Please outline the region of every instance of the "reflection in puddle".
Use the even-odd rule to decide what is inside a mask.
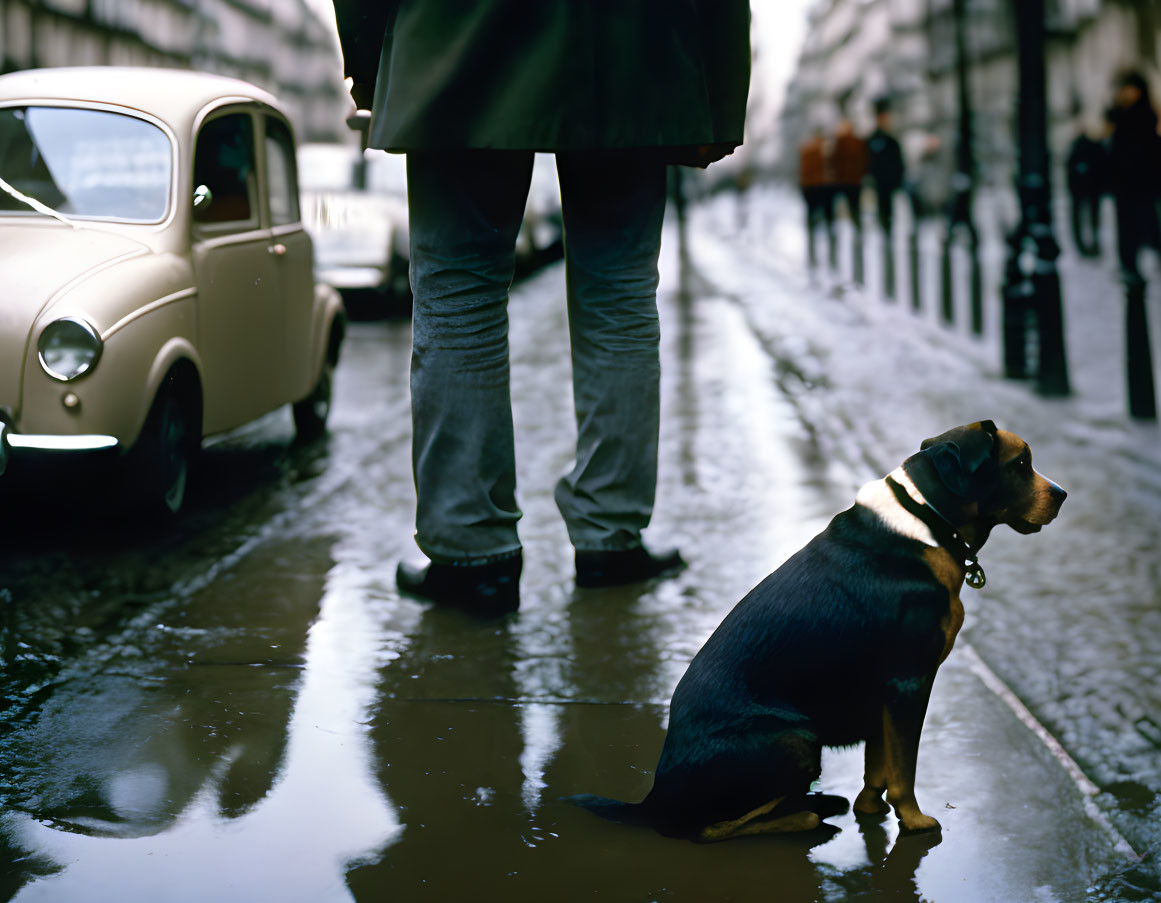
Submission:
[[[531,703],[521,707],[521,731],[523,738],[523,750],[520,756],[520,763],[523,774],[522,799],[530,816],[534,816],[541,805],[542,793],[548,785],[545,780],[546,771],[560,743],[559,706],[536,703]]]
[[[71,817],[71,830],[61,830],[25,814],[9,814],[2,823],[11,843],[59,866],[59,872],[25,886],[14,900],[83,900],[87,903],[160,900],[317,901],[351,899],[343,880],[349,863],[382,850],[400,830],[399,822],[371,773],[365,724],[374,696],[374,678],[379,661],[376,629],[356,581],[357,572],[340,565],[330,571],[317,622],[309,628],[302,679],[287,728],[287,744],[280,770],[267,793],[235,818],[225,817],[224,781],[248,749],[236,744],[221,756],[187,805],[161,833],[133,838],[73,833],[76,829],[116,833],[116,824]],[[134,823],[148,822],[171,803],[170,773],[161,764],[146,762],[108,776],[101,787],[109,815]]]

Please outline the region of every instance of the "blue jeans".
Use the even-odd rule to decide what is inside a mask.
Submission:
[[[408,153],[407,165],[410,218],[411,278],[414,299],[412,368],[413,464],[417,493],[416,542],[432,561],[482,563],[520,550],[509,373],[507,301],[515,264],[515,246],[532,174],[532,152],[463,150]],[[559,482],[554,493],[574,546],[582,551],[636,547],[652,513],[656,481],[659,410],[659,333],[656,302],[661,227],[665,203],[665,165],[630,153],[563,153],[556,155],[564,221],[567,294],[578,440],[575,465]]]

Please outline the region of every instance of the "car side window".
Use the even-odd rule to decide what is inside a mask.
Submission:
[[[287,125],[279,119],[267,116],[265,142],[268,178],[268,193],[272,226],[296,224],[300,219],[298,189],[293,138]]]
[[[239,231],[257,226],[257,180],[255,164],[253,121],[247,113],[232,113],[213,118],[203,126],[197,139],[194,163],[194,184],[196,193],[208,188],[208,197],[194,206],[194,222],[217,231]]]

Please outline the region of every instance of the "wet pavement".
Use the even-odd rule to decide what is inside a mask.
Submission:
[[[941,424],[989,417],[1029,439],[1039,467],[1071,491],[1058,522],[1036,537],[995,534],[981,556],[989,578],[987,589],[970,595],[963,637],[1066,748],[1090,781],[1094,800],[1146,861],[1109,892],[1127,899],[1161,899],[1161,612],[1161,436],[1156,423],[1133,421],[1127,416],[1123,297],[1112,248],[1111,206],[1105,210],[1105,257],[1093,261],[1077,257],[1063,228],[1058,230],[1066,344],[1073,394],[1066,399],[1043,399],[1026,383],[1002,380],[1000,288],[1006,254],[1002,236],[1018,212],[1006,194],[985,194],[977,204],[985,303],[983,336],[973,336],[969,328],[966,259],[958,253],[954,261],[955,323],[949,328],[939,315],[939,228],[929,223],[920,230],[922,310],[911,311],[904,218],[897,233],[897,302],[884,299],[878,231],[867,227],[866,290],[851,286],[850,224],[840,223],[840,275],[804,273],[805,246],[798,200],[782,190],[757,191],[743,210],[726,198],[702,208],[689,235],[699,267],[745,310],[749,324],[784,370],[801,375],[786,387],[803,420],[817,424],[824,440],[858,435],[854,450],[840,440],[830,453],[856,455],[868,474],[883,470],[905,452],[898,429],[937,432]],[[1161,271],[1155,258],[1146,261],[1154,361],[1161,361]],[[807,303],[771,305],[768,294],[753,290],[765,277]],[[1061,207],[1056,222],[1067,223],[1067,208]]]
[[[550,490],[570,462],[573,437],[561,269],[553,266],[515,288],[511,302],[513,382],[525,566],[519,615],[488,623],[398,597],[392,576],[399,557],[414,557],[407,393],[409,330],[407,323],[354,324],[338,371],[331,437],[317,446],[296,446],[284,411],[208,447],[188,518],[166,534],[110,516],[91,515],[92,532],[61,528],[63,510],[25,499],[1,499],[24,527],[6,538],[0,779],[0,898],[24,901],[290,901],[500,899],[1045,901],[1144,898],[1115,876],[1126,868],[1124,806],[1081,781],[1003,694],[1006,681],[1098,783],[1129,772],[1146,789],[1150,758],[1121,717],[1096,718],[1096,699],[1150,706],[1148,631],[1158,586],[1149,557],[1161,483],[1083,491],[1098,453],[1118,475],[1153,473],[1156,428],[1128,426],[1111,411],[1096,429],[1084,400],[1048,403],[987,375],[987,355],[929,328],[906,329],[877,298],[806,280],[788,255],[767,248],[777,229],[753,235],[712,205],[696,213],[685,265],[668,230],[664,256],[662,469],[652,541],[680,546],[691,565],[680,577],[652,586],[580,592],[571,585],[571,551]],[[893,819],[867,824],[845,815],[811,835],[696,845],[605,822],[557,800],[584,790],[635,800],[645,793],[663,738],[670,692],[702,642],[741,595],[852,502],[858,484],[891,470],[925,436],[988,415],[1031,440],[1039,467],[1071,490],[1059,523],[1033,538],[997,532],[982,555],[990,584],[966,599],[969,622],[937,681],[920,752],[917,796],[944,825],[942,836],[900,837]],[[861,749],[828,752],[820,789],[852,798],[861,785]],[[1118,546],[1093,497],[1111,496],[1141,545]],[[1086,568],[1079,547],[1098,540],[1126,564]],[[1088,708],[1076,705],[1076,671],[1093,692]],[[1118,732],[1123,746],[1106,750],[1105,732]]]

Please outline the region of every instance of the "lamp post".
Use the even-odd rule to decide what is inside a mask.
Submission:
[[[1007,239],[1008,257],[1005,269],[1003,329],[1005,375],[1014,378],[1029,377],[1027,357],[1029,320],[1036,322],[1036,372],[1038,392],[1047,396],[1063,396],[1070,393],[1063,334],[1063,318],[1060,281],[1056,261],[1061,251],[1053,231],[1047,129],[1044,0],[1013,0],[1018,46],[1018,92],[1017,105],[1019,160],[1016,184],[1021,210],[1020,222]]]
[[[951,246],[957,229],[967,234],[970,263],[971,330],[978,335],[982,332],[982,291],[979,258],[979,238],[972,217],[975,163],[972,142],[972,126],[973,114],[969,81],[965,31],[966,0],[953,0],[953,8],[958,106],[958,130],[956,152],[956,171],[952,180],[952,198],[948,222],[943,241],[941,267],[942,311],[945,322],[954,322],[954,311],[951,258]]]

